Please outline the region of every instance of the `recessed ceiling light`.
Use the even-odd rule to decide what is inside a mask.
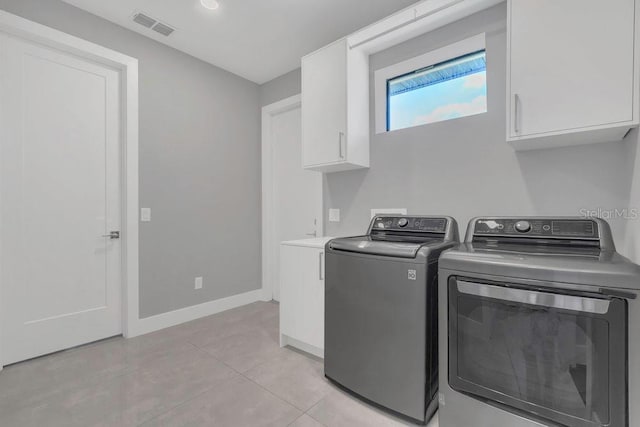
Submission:
[[[216,0],[200,0],[202,6],[208,9],[213,10],[218,9],[219,5],[218,1]]]

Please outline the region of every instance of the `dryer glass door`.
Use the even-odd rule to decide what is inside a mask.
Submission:
[[[488,399],[529,414],[531,418],[541,418],[570,427],[626,426],[626,300],[577,293],[573,294],[558,293],[558,289],[540,290],[509,284],[481,283],[451,278],[449,284],[449,383],[453,389]]]

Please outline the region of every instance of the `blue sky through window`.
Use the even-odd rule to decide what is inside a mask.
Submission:
[[[388,96],[389,130],[396,130],[446,120],[483,113],[487,111],[487,101],[486,66],[483,66],[481,70],[460,77],[429,84],[423,87],[419,87]],[[398,77],[389,81],[390,85],[404,77]],[[438,67],[441,71],[444,67]]]

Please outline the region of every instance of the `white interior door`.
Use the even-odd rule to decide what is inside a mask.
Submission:
[[[92,62],[42,46],[0,35],[0,283],[2,362],[8,364],[115,335],[121,334],[120,241],[103,236],[120,229],[120,115],[119,72]]]
[[[271,244],[273,275],[272,279],[273,287],[273,298],[279,301],[279,258],[280,242],[288,240],[296,240],[314,237],[321,234],[322,175],[318,172],[303,170],[301,162],[301,107],[297,107],[271,116],[272,178],[273,190],[272,211],[273,225],[273,238]]]

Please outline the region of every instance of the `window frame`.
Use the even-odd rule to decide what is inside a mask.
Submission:
[[[394,64],[378,70],[374,71],[374,78],[375,126],[376,134],[396,132],[387,128],[389,111],[388,110],[388,81],[403,75],[466,55],[486,49],[486,37],[485,32],[477,35],[409,59]]]

